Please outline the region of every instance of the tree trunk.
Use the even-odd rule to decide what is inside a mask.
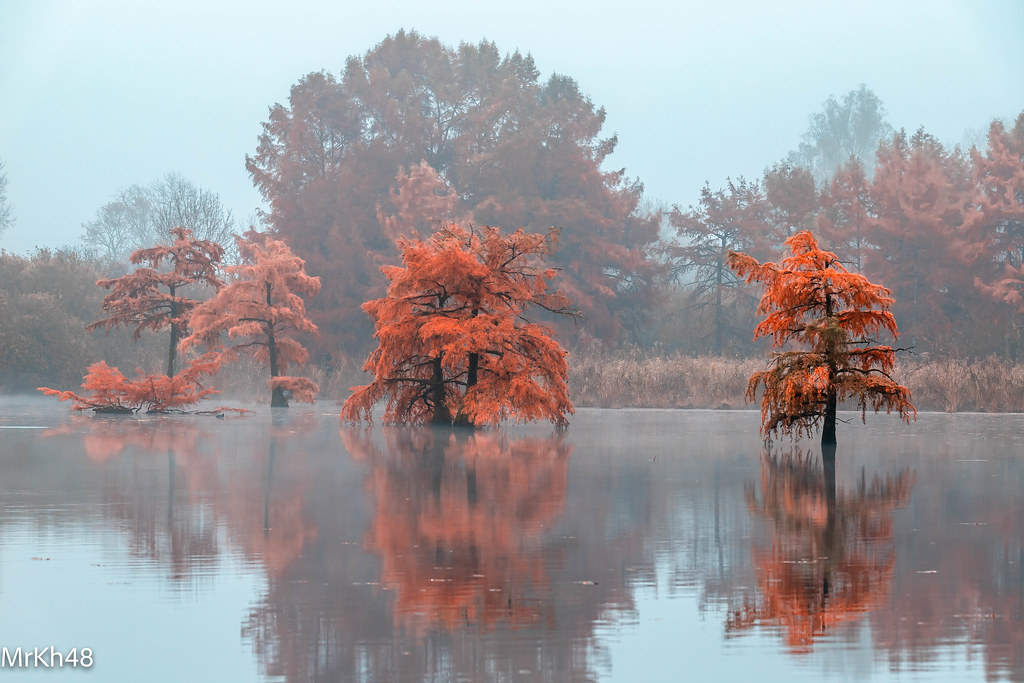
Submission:
[[[479,354],[475,353],[468,354],[468,364],[466,386],[467,393],[478,381]],[[473,426],[461,408],[454,420],[455,426]]]
[[[451,413],[446,401],[442,364],[442,356],[433,359],[433,370],[431,385],[432,389],[433,415],[431,420],[433,424],[444,424],[451,425],[453,420]]]
[[[722,293],[724,276],[726,245],[725,238],[721,237],[721,247],[722,253],[717,264],[715,291],[715,308],[714,331],[713,356],[721,356],[722,350]]]
[[[474,386],[478,382],[479,359],[479,354],[475,353],[470,353],[468,357],[468,361],[467,380],[466,385],[467,391]]]
[[[172,378],[175,373],[175,369],[176,351],[180,336],[180,332],[178,326],[172,323],[170,327],[171,332],[170,339],[170,343],[168,352],[167,371],[167,377]]]
[[[830,386],[827,394],[821,442],[823,450],[827,447],[835,447],[837,442],[836,437],[837,396],[834,388]]]
[[[169,285],[171,299],[170,310],[170,343],[168,352],[167,369],[167,377],[172,378],[175,373],[175,369],[176,351],[180,336],[180,332],[178,324],[175,320],[179,313],[178,304],[174,297],[175,293],[175,286]]]
[[[479,364],[480,358],[478,353],[472,352],[468,354],[467,374],[465,386],[467,394],[478,381]],[[473,426],[464,412],[461,404],[454,419],[454,425],[464,427],[469,426]],[[479,309],[477,305],[471,311],[470,318],[476,318],[479,314]]]
[[[268,333],[268,352],[271,378],[273,379],[279,376],[278,369],[278,353],[273,333]],[[278,386],[272,387],[271,407],[288,407],[288,402],[284,392],[284,389]]]
[[[271,377],[272,381],[279,376],[279,364],[278,351],[276,347],[276,341],[271,323],[268,321],[266,324],[268,344],[268,357]],[[288,407],[288,402],[282,387],[275,386],[272,388],[271,407]],[[266,301],[268,308],[272,306],[271,285],[266,282]]]
[[[268,334],[268,350],[271,379],[278,377],[278,354],[273,333]],[[278,386],[273,386],[272,390],[271,407],[288,407],[288,402],[284,392],[284,389]]]
[[[276,345],[273,334],[269,334],[268,343],[269,361],[272,380],[278,376],[278,361]],[[278,386],[273,386],[272,390],[271,407],[288,407],[288,402],[284,392],[284,389]]]
[[[826,351],[826,359],[828,367],[828,380],[824,418],[822,430],[822,442],[823,452],[826,447],[834,447],[837,442],[835,428],[836,424],[837,398],[836,378],[838,373],[838,368],[836,364],[836,359],[841,349],[835,348],[834,342],[829,342]],[[825,287],[825,315],[826,323],[830,323],[834,317],[832,292],[828,289],[831,285],[831,280],[826,280]]]

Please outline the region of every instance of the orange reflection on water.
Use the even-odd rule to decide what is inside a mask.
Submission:
[[[808,651],[815,640],[829,633],[837,624],[859,618],[884,604],[889,597],[895,560],[893,542],[893,511],[908,504],[915,477],[907,470],[883,478],[876,476],[868,481],[863,473],[857,486],[849,490],[836,488],[835,460],[798,454],[762,458],[760,500],[753,486],[747,488],[748,510],[767,522],[770,542],[769,548],[755,547],[751,553],[757,574],[758,600],[730,613],[726,629],[733,633],[759,625],[783,629],[787,646],[794,651]]]
[[[350,454],[371,464],[367,485],[376,498],[376,515],[364,541],[367,548],[381,557],[380,586],[394,592],[395,622],[416,634],[471,625],[487,628],[498,624],[542,623],[550,616],[535,595],[549,590],[546,568],[533,560],[546,532],[564,511],[570,447],[560,438],[512,438],[501,432],[454,433],[422,427],[418,429],[385,429],[383,449],[375,448],[366,432],[344,428],[341,436]]]
[[[127,449],[132,448],[145,452],[175,453],[181,456],[195,453],[198,439],[203,432],[198,425],[189,421],[158,418],[151,420],[117,417],[75,416],[71,422],[43,431],[43,437],[61,436],[82,433],[82,445],[86,456],[90,461],[100,463],[119,455]]]
[[[252,422],[254,430],[225,450],[214,434],[223,423],[210,417],[173,416],[152,418],[84,416],[43,433],[47,437],[80,435],[83,450],[89,461],[100,465],[126,453],[142,456],[128,463],[146,483],[155,484],[154,456],[167,459],[165,488],[140,491],[117,480],[107,495],[123,505],[116,507],[128,516],[145,555],[158,559],[168,555],[175,577],[187,575],[189,563],[197,564],[197,558],[213,559],[223,550],[217,528],[226,530],[232,546],[267,568],[269,577],[280,576],[317,534],[316,524],[304,508],[305,476],[285,482],[275,481],[275,464],[283,453],[292,471],[302,472],[303,456],[300,448],[294,452],[286,446],[289,437],[306,432],[315,425],[315,415],[275,416],[271,424]],[[154,496],[166,501],[166,517],[162,521],[152,505]]]

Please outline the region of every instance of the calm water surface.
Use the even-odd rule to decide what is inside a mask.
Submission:
[[[330,403],[223,420],[207,417],[109,419],[73,414],[51,400],[0,398],[0,648],[92,649],[93,668],[0,670],[10,680],[179,681],[559,681],[1024,680],[1024,415],[923,415],[909,428],[885,416],[841,426],[836,471],[823,468],[817,449],[801,450],[788,443],[764,456],[755,412],[581,410],[563,434],[542,426],[453,435],[428,429],[342,428]]]

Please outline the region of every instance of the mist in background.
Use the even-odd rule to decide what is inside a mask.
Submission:
[[[619,144],[605,165],[640,179],[653,202],[687,205],[695,201],[705,181],[718,186],[728,176],[756,176],[799,144],[809,118],[829,95],[840,96],[864,83],[880,97],[895,128],[925,129],[947,144],[979,142],[992,118],[1013,118],[1022,108],[1024,4],[1007,0],[986,2],[865,2],[843,7],[814,2],[643,2],[629,6],[612,2],[506,4],[379,2],[365,4],[302,2],[287,7],[267,2],[177,3],[153,8],[126,1],[5,3],[0,8],[0,147],[14,223],[0,238],[0,248],[17,253],[74,243],[100,207],[123,189],[176,173],[219,195],[225,207],[243,222],[262,203],[244,167],[271,104],[287,101],[289,87],[310,71],[340,72],[348,56],[362,54],[403,27],[447,43],[494,41],[501,52],[531,53],[544,79],[554,72],[573,77],[590,100],[608,111],[604,133],[618,135]]]

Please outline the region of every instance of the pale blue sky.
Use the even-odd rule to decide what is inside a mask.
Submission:
[[[270,104],[287,101],[289,87],[307,72],[324,69],[338,73],[348,55],[362,54],[398,28],[414,29],[450,44],[491,39],[502,52],[531,52],[544,78],[556,71],[574,77],[595,104],[607,108],[606,134],[618,133],[619,145],[607,164],[642,180],[653,199],[686,205],[693,201],[706,179],[718,188],[727,176],[755,176],[798,144],[809,117],[830,94],[842,95],[863,82],[884,101],[894,127],[924,128],[947,143],[959,142],[967,129],[984,130],[993,117],[1014,118],[1024,107],[1024,1],[868,0],[852,3],[782,1],[570,2],[527,0],[514,3],[374,1],[353,9],[354,3],[186,0],[154,6],[134,1],[0,0],[0,157],[6,164],[16,223],[0,240],[0,247],[17,252],[76,241],[84,223],[123,186],[150,183],[171,170],[218,194],[242,221],[261,202],[244,168]]]

